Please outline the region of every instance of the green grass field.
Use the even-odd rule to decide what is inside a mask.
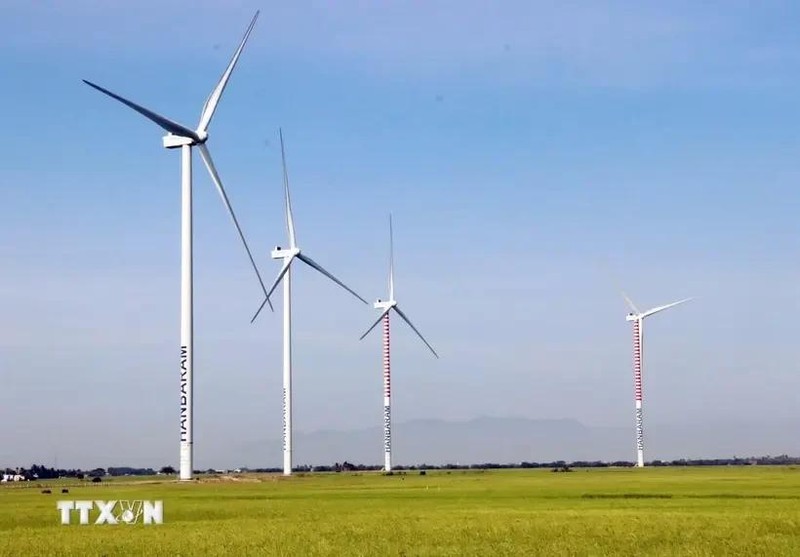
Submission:
[[[693,555],[800,555],[800,468],[755,466],[715,468],[579,469],[569,473],[553,473],[548,470],[460,471],[384,476],[377,473],[312,474],[292,477],[242,475],[236,480],[208,480],[188,485],[126,478],[97,484],[52,481],[0,487],[0,555],[116,555],[225,556],[254,555],[451,555]],[[139,499],[164,500],[164,525],[61,525],[55,502],[60,499],[85,500]],[[62,486],[70,487],[69,495],[59,493]],[[54,490],[51,495],[40,493],[44,487]]]

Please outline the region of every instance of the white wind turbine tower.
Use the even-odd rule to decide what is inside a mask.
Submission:
[[[633,323],[633,362],[635,397],[636,442],[637,448],[637,467],[644,467],[643,411],[642,406],[643,399],[642,392],[643,335],[643,323],[645,318],[693,299],[688,298],[665,305],[659,306],[643,312],[639,310],[627,295],[623,293],[624,298],[633,311],[626,316],[626,320]]]
[[[289,476],[292,472],[292,396],[291,392],[292,378],[291,310],[291,264],[296,258],[319,272],[349,292],[364,303],[369,303],[330,273],[302,252],[297,245],[291,205],[282,130],[279,130],[281,149],[287,229],[289,244],[289,249],[283,249],[278,245],[271,253],[272,259],[282,259],[283,263],[280,272],[272,285],[266,293],[265,299],[252,318],[251,323],[255,320],[279,283],[283,280],[283,309],[284,313],[283,364],[283,474]]]
[[[361,341],[383,320],[383,380],[384,414],[383,418],[384,426],[384,446],[385,472],[392,471],[391,438],[391,383],[390,340],[390,313],[392,309],[406,322],[433,354],[436,358],[440,357],[399,307],[394,296],[394,276],[392,219],[390,214],[389,219],[390,260],[389,271],[389,299],[385,301],[378,300],[373,306],[377,309],[382,310],[380,316],[360,338]]]
[[[181,148],[182,189],[181,216],[181,324],[180,345],[180,480],[191,480],[193,471],[193,313],[192,216],[192,147],[197,146],[202,158],[236,228],[264,293],[266,289],[242,231],[205,143],[208,139],[208,128],[226,86],[258,17],[256,12],[231,60],[219,81],[205,102],[197,128],[193,130],[179,124],[91,82],[84,80],[86,84],[135,110],[168,132],[163,138],[163,146],[168,149]]]

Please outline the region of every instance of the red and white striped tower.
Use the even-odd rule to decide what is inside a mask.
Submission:
[[[644,467],[643,417],[643,413],[642,406],[643,402],[642,387],[642,333],[643,319],[638,316],[633,322],[633,362],[634,380],[636,435],[637,457],[637,467]]]
[[[383,390],[384,412],[383,420],[384,426],[384,447],[385,471],[389,473],[392,469],[391,449],[391,370],[390,347],[390,318],[389,314],[393,309],[397,314],[418,336],[437,359],[438,355],[399,307],[394,297],[393,233],[392,228],[392,219],[390,214],[389,219],[390,260],[389,279],[389,299],[385,301],[379,300],[374,304],[374,308],[381,310],[381,314],[359,339],[363,340],[379,323],[383,322]]]
[[[392,467],[391,450],[391,372],[390,347],[390,317],[388,311],[383,317],[383,379],[384,401],[383,417],[384,429],[384,448],[385,470],[387,472],[391,471]]]
[[[643,411],[642,365],[643,355],[643,320],[647,317],[690,300],[689,298],[661,306],[642,312],[638,309],[628,296],[623,293],[624,298],[633,311],[626,316],[626,320],[632,322],[633,328],[633,360],[636,428],[637,467],[644,467]]]

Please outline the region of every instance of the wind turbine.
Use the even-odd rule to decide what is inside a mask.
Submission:
[[[640,311],[628,296],[623,292],[624,298],[633,311],[626,316],[626,320],[633,323],[633,362],[635,397],[636,442],[637,448],[637,467],[644,467],[643,413],[642,406],[643,397],[642,392],[643,333],[643,322],[645,318],[693,299],[688,298],[653,308],[644,312]]]
[[[295,260],[299,260],[321,273],[367,305],[368,302],[313,260],[302,252],[297,244],[290,199],[288,175],[287,171],[282,130],[279,130],[281,149],[287,230],[289,243],[289,249],[283,249],[278,245],[271,253],[271,258],[283,260],[282,267],[273,284],[266,293],[265,299],[252,318],[251,323],[255,320],[279,283],[283,280],[283,310],[284,314],[283,363],[283,474],[288,477],[292,472],[292,397],[291,393],[292,375],[291,312],[291,265]]]
[[[208,139],[208,128],[224,90],[259,15],[257,10],[240,43],[221,78],[205,102],[197,128],[193,130],[164,117],[87,80],[82,80],[88,85],[129,107],[155,123],[168,133],[163,138],[163,146],[168,149],[181,148],[181,190],[182,194],[181,211],[181,314],[180,355],[180,480],[191,480],[193,470],[193,288],[192,239],[192,147],[198,147],[201,156],[236,228],[264,293],[266,289],[253,257],[205,143]]]
[[[375,308],[381,310],[381,314],[368,330],[359,339],[362,340],[383,320],[383,384],[384,406],[384,449],[385,471],[389,472],[392,468],[391,447],[391,398],[390,331],[390,313],[393,309],[411,328],[438,360],[438,355],[432,347],[399,307],[394,296],[394,272],[392,219],[390,214],[389,219],[389,238],[390,250],[389,273],[389,299],[385,301],[378,300],[374,305]]]

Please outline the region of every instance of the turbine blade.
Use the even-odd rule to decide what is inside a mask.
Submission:
[[[251,324],[255,320],[269,299],[273,292],[285,275],[291,264],[295,256],[285,259],[282,267],[278,275],[273,283],[269,289],[266,293],[265,301],[261,305],[251,320]]]
[[[362,334],[359,340],[363,340],[381,321],[384,317],[390,310],[391,306],[385,309],[380,315],[376,321],[370,326],[364,334]]]
[[[423,336],[416,328],[411,322],[408,318],[400,309],[396,304],[394,308],[400,317],[406,322],[425,344],[438,360],[439,357],[436,352]]]
[[[251,324],[253,323],[260,313],[268,301],[268,298],[265,298],[254,315],[251,319]]]
[[[631,308],[634,312],[637,315],[641,313],[630,298],[627,295],[623,290],[622,295],[623,297],[627,303]]]
[[[202,158],[229,214],[234,224],[251,263],[263,292],[270,306],[273,310],[271,302],[262,278],[234,211],[215,167],[209,151],[205,144],[201,143],[198,146]]]
[[[393,245],[393,237],[392,216],[390,212],[389,217],[390,246],[390,262],[389,285],[389,300],[394,302],[394,268]]]
[[[296,248],[296,239],[292,213],[289,186],[288,174],[285,155],[284,142],[282,133],[282,129],[279,128],[283,174],[283,178],[285,194],[286,215],[287,227],[290,243],[290,248]]]
[[[318,264],[308,257],[301,253],[296,256],[305,263],[318,271],[362,301],[363,303],[368,304],[368,302],[338,279]]]
[[[241,54],[259,15],[257,10],[241,41],[220,80],[209,96],[204,105],[200,121],[198,125],[198,132],[206,132],[208,127],[233,70]]]
[[[106,89],[87,80],[83,80],[84,83],[131,108],[154,122],[168,132],[179,136],[192,138],[197,141],[200,140],[196,132],[166,118],[152,111],[122,97]]]
[[[291,257],[284,260],[284,263],[279,273],[267,293],[268,297],[271,296],[275,289],[281,281],[285,275],[289,268],[294,258],[295,257]]]
[[[644,312],[641,317],[646,317],[667,309],[671,308],[677,305],[684,303],[693,299],[692,297],[684,299],[675,302],[657,307]]]

